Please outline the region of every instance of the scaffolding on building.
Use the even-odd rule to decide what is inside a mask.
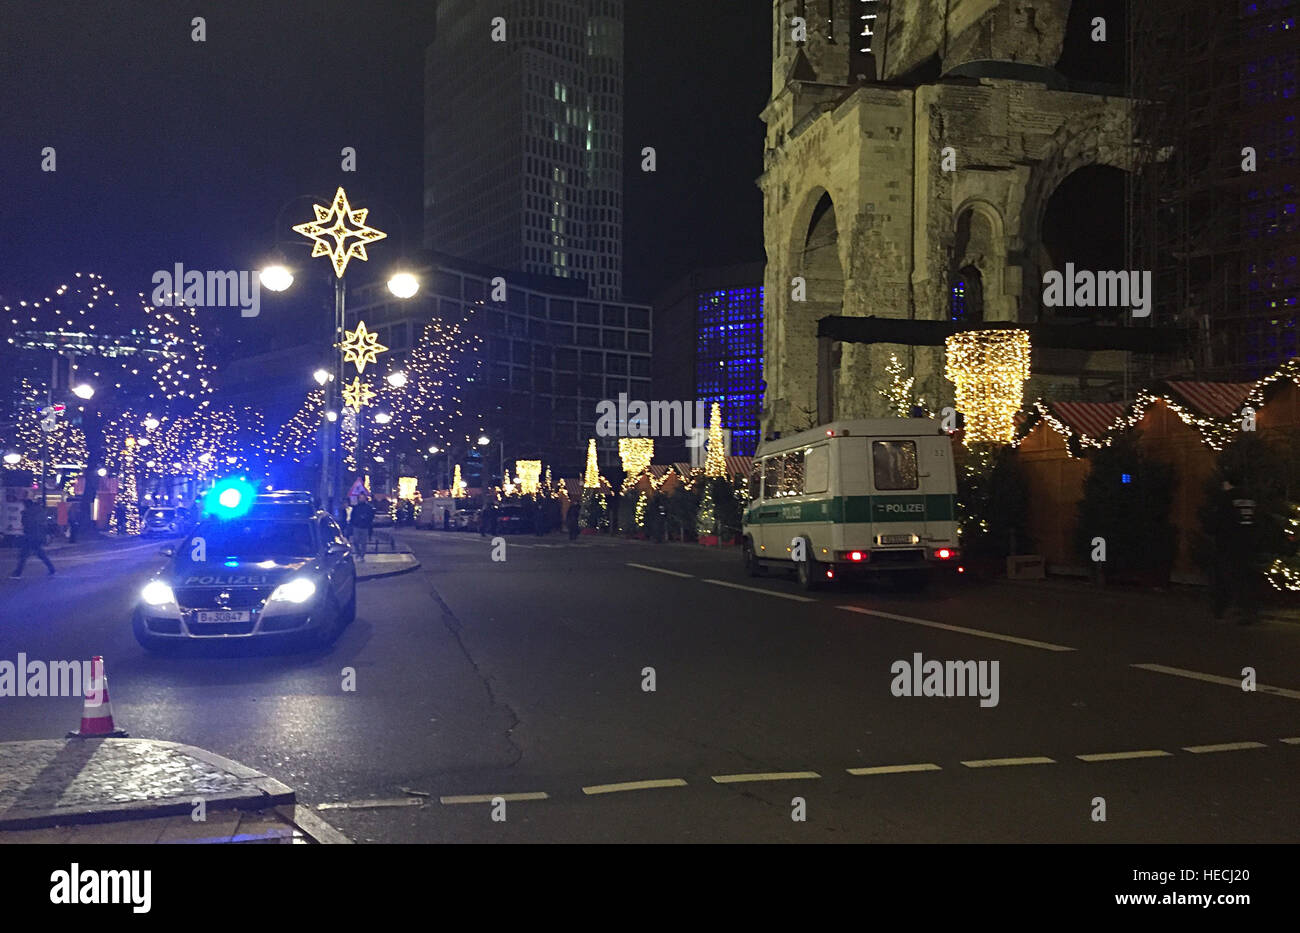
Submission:
[[[1300,174],[1297,152],[1296,80],[1300,0],[1144,0],[1128,4],[1128,91],[1134,102],[1134,141],[1137,167],[1126,182],[1126,222],[1130,268],[1152,271],[1155,287],[1153,323],[1195,326],[1199,334],[1193,358],[1182,363],[1201,379],[1256,379],[1297,353],[1297,258],[1300,236],[1296,223],[1296,197]],[[1252,150],[1256,161],[1254,172],[1246,170]]]

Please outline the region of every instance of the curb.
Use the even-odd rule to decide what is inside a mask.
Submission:
[[[388,578],[412,572],[421,568],[421,564],[417,559],[411,564],[398,569],[368,574],[365,576],[358,575],[357,580],[358,583],[367,582],[371,580]]]
[[[17,816],[0,813],[0,831],[115,822],[187,814],[193,811],[193,793],[186,796],[62,809],[27,811]],[[257,793],[230,793],[203,798],[208,810],[263,810],[271,807],[296,804],[296,794],[293,789],[271,777],[232,760],[200,748],[170,741],[131,739],[136,742],[142,741],[176,750],[250,782],[257,788]]]
[[[307,835],[315,844],[354,844],[353,840],[327,823],[308,807],[303,805],[297,805],[290,807],[276,807],[273,812]]]

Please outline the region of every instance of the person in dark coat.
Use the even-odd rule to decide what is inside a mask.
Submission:
[[[18,564],[11,576],[20,577],[30,556],[35,555],[45,564],[51,576],[56,572],[43,547],[46,533],[46,518],[45,509],[35,500],[29,500],[25,503],[22,519],[23,536]]]
[[[579,535],[579,521],[580,505],[577,501],[569,504],[565,517],[565,524],[571,541],[576,540]]]
[[[363,494],[358,497],[358,503],[352,508],[349,519],[354,551],[359,561],[364,562],[375,515],[375,508],[370,504],[367,495]]]

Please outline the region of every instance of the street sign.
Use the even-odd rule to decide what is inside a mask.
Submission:
[[[57,426],[57,420],[54,415],[49,415],[41,420],[40,425],[41,429],[46,433],[53,432]]]

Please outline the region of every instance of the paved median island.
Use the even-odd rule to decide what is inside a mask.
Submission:
[[[226,758],[195,747],[167,741],[127,738],[38,740],[0,743],[0,842],[55,841],[166,842],[308,841],[303,838],[318,835],[309,827],[296,827],[295,791],[274,778]]]

